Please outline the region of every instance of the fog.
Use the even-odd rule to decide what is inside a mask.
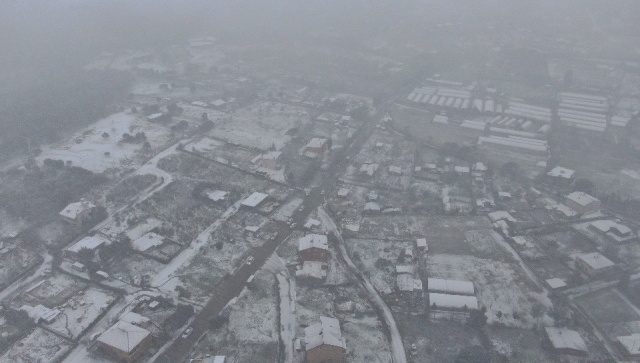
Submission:
[[[181,0],[31,0],[0,3],[0,362],[104,363],[121,361],[166,363],[315,362],[634,362],[640,354],[640,2],[636,0]]]

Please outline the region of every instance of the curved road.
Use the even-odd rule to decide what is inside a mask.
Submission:
[[[391,343],[392,363],[407,363],[406,355],[400,334],[391,311],[370,281],[361,273],[348,254],[342,236],[333,220],[323,208],[319,206],[318,213],[320,218],[324,226],[335,236],[338,241],[338,249],[342,258],[350,269],[358,278],[370,297],[372,302],[376,305],[389,330]]]

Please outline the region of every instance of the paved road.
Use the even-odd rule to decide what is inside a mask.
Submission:
[[[216,288],[214,294],[197,315],[191,324],[193,331],[187,338],[178,338],[154,361],[158,363],[168,363],[185,362],[196,343],[210,327],[209,323],[210,319],[218,315],[231,300],[240,294],[250,276],[254,274],[275,251],[278,246],[289,237],[293,230],[286,222],[276,222],[278,226],[275,238],[267,241],[260,247],[253,250],[254,261],[250,264],[244,264],[231,275],[223,278]],[[293,214],[292,222],[299,226],[303,224],[311,212],[324,203],[324,195],[330,193],[336,185],[347,164],[347,159],[355,157],[360,149],[369,138],[375,129],[377,119],[382,111],[380,111],[360,128],[356,133],[349,144],[338,150],[331,165],[323,173],[324,178],[318,187],[314,188],[305,199],[302,205],[303,210]]]

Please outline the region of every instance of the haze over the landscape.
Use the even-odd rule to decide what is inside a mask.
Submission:
[[[493,363],[516,362],[637,362],[640,358],[640,2],[634,0],[379,0],[165,1],[36,0],[0,2],[0,363],[69,363],[418,362]]]

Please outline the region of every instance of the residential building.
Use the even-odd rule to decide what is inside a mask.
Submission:
[[[325,317],[320,317],[320,321],[305,328],[305,343],[306,359],[307,363],[342,363],[345,361],[346,349],[346,342],[342,335],[339,321],[337,319]]]
[[[564,328],[546,327],[545,329],[546,337],[549,343],[554,350],[559,353],[581,356],[588,356],[588,351],[584,341],[578,332]]]
[[[259,160],[259,164],[261,167],[273,170],[277,170],[279,167],[279,159],[282,153],[283,152],[277,151],[271,151],[261,155],[261,156]]]
[[[96,205],[83,199],[79,202],[71,203],[62,210],[59,214],[62,218],[64,220],[70,224],[79,227],[90,217],[91,213],[96,207]]]
[[[329,150],[329,146],[328,139],[324,138],[312,138],[305,147],[304,151],[307,153],[323,154],[325,152]]]
[[[586,274],[591,277],[596,277],[604,274],[609,273],[615,270],[615,264],[610,260],[598,252],[593,252],[579,255],[576,259],[576,268],[577,268]]]
[[[579,214],[583,215],[597,212],[600,210],[601,204],[600,200],[586,193],[582,192],[573,192],[565,197],[565,204]]]
[[[145,353],[150,346],[153,338],[149,331],[141,327],[122,321],[118,321],[100,336],[97,340],[101,348],[114,356],[118,359],[129,363],[134,361]]]
[[[298,245],[298,254],[301,261],[311,261],[328,262],[330,255],[328,244],[327,236],[318,234],[309,234],[299,239]]]

